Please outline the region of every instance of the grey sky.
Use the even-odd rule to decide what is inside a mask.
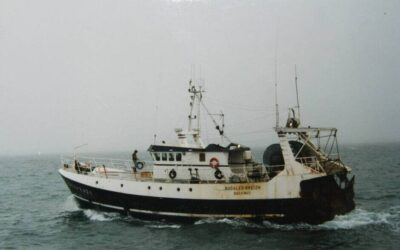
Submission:
[[[159,140],[174,140],[173,128],[186,126],[188,107],[187,85],[193,65],[201,69],[207,92],[204,100],[212,112],[223,110],[226,116],[226,133],[235,140],[251,146],[266,146],[276,140],[271,129],[274,125],[274,56],[277,43],[279,95],[282,123],[287,115],[287,107],[295,105],[294,76],[294,64],[298,67],[300,98],[304,125],[336,126],[340,131],[340,141],[347,143],[399,141],[400,49],[400,1],[237,1],[233,0],[219,1],[206,0],[202,1],[130,1],[71,0],[67,1],[39,0],[34,1],[0,0],[0,153],[69,153],[75,145],[89,143],[87,151],[144,149],[153,142],[153,134],[157,132]],[[204,139],[215,139],[216,135],[209,120],[203,123]]]

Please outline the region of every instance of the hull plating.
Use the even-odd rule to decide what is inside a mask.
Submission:
[[[228,200],[221,199],[215,200],[183,199],[159,197],[151,197],[147,196],[126,194],[93,187],[72,180],[62,176],[68,187],[82,205],[87,206],[123,211],[137,217],[150,218],[159,219],[159,218],[190,221],[208,217],[221,218],[231,218],[264,219],[284,223],[299,222],[303,222],[315,224],[333,219],[335,215],[346,213],[354,209],[353,192],[354,178],[349,181],[346,176],[342,176],[330,175],[300,182],[301,190],[301,198],[279,199]]]

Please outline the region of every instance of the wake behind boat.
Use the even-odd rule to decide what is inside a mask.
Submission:
[[[337,128],[302,127],[294,109],[290,110],[286,126],[275,126],[278,143],[270,145],[264,152],[262,164],[256,161],[249,147],[231,142],[226,145],[213,144],[205,145],[201,138],[200,123],[200,108],[204,107],[210,115],[202,99],[204,90],[190,81],[188,90],[190,95],[190,110],[187,129],[176,129],[177,143],[172,145],[163,143],[151,145],[148,150],[152,160],[148,162],[140,161],[133,154],[133,161],[84,158],[62,159],[63,167],[58,171],[74,196],[81,205],[117,210],[142,218],[185,220],[191,221],[206,218],[240,218],[268,220],[286,223],[296,222],[319,223],[333,219],[335,215],[344,214],[354,209],[354,177],[349,177],[351,169],[341,162],[337,140]],[[219,124],[213,120],[222,139],[228,140],[224,132],[224,124]]]

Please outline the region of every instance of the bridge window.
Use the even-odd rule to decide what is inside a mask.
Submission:
[[[174,157],[174,153],[169,153],[169,161],[174,161],[175,160]]]
[[[154,157],[155,161],[160,161],[160,154],[158,153],[154,153]]]
[[[200,162],[204,162],[205,160],[205,153],[200,153],[199,156],[199,160]]]
[[[180,161],[178,162],[182,161],[182,154],[180,153],[176,153],[176,161]]]
[[[162,153],[162,161],[167,161],[167,153]]]

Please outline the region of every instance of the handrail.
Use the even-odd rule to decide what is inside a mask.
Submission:
[[[108,167],[122,169],[127,170],[131,170],[131,168],[135,166],[131,160],[121,159],[111,159],[107,158],[91,157],[78,157],[80,158],[76,160],[78,160],[80,164],[92,166],[96,167],[104,165],[107,165]],[[68,163],[72,164],[75,160],[74,158],[61,156],[61,160],[62,164]]]
[[[163,169],[155,168],[152,162],[145,162],[145,169],[133,171],[134,166],[133,161],[121,159],[115,159],[91,157],[79,157],[80,170],[76,169],[74,158],[61,156],[61,163],[65,166],[70,166],[71,171],[77,171],[83,174],[107,178],[130,179],[140,181],[154,180],[156,176],[165,176],[165,169],[173,168],[177,171],[183,171],[191,169],[194,174],[186,173],[187,179],[172,179],[168,178],[156,179],[157,181],[185,183],[194,181],[190,177],[198,178],[198,183],[217,183],[221,182],[232,183],[247,183],[268,180],[272,176],[277,174],[283,170],[286,165],[272,165],[254,164],[252,168],[250,165],[235,166],[231,166],[227,169],[223,169],[223,178],[220,180],[210,179],[214,172],[209,173],[211,167],[203,166],[200,167],[191,165],[177,164],[171,166],[167,166]],[[302,157],[297,159],[301,164],[319,171],[323,170],[315,157]]]

